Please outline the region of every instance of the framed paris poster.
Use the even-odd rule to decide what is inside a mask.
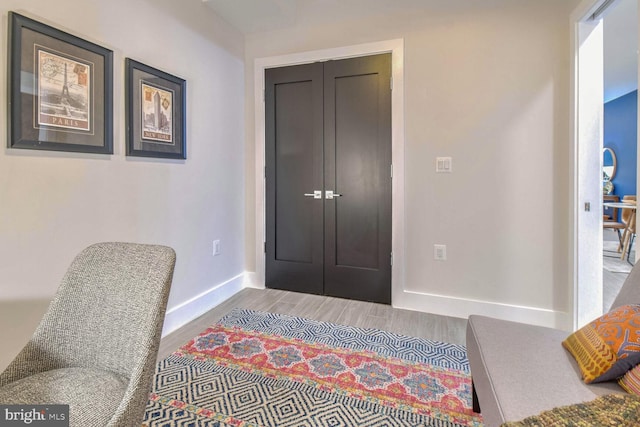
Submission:
[[[8,148],[113,154],[113,51],[14,12],[9,12],[9,35],[10,41],[9,64],[9,129]]]
[[[127,156],[133,156],[186,159],[185,105],[186,87],[185,80],[141,63],[127,57],[125,61],[126,75],[126,100]]]

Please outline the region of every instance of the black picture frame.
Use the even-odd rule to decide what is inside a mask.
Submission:
[[[8,97],[8,148],[109,154],[113,154],[113,51],[15,12],[9,12]]]
[[[127,156],[149,157],[179,159],[186,159],[186,81],[180,78],[126,57],[125,109],[127,134],[126,151]]]

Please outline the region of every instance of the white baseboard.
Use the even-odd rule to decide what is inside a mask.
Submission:
[[[572,327],[572,321],[569,313],[534,307],[514,305],[446,296],[410,291],[393,292],[392,307],[466,319],[470,314],[481,315],[570,331]],[[167,311],[163,332],[163,337],[210,310],[244,288],[265,289],[264,283],[260,281],[257,272],[245,272]]]
[[[536,325],[567,330],[571,329],[571,317],[569,313],[533,307],[521,306],[451,297],[408,291],[402,291],[395,295],[392,307],[431,313],[441,315],[462,318],[467,318],[473,314],[526,323]]]
[[[219,284],[187,301],[169,309],[166,314],[162,334],[163,337],[176,330],[205,313],[243,289],[245,285],[247,273],[243,273],[223,283]]]

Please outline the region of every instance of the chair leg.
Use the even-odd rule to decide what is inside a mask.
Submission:
[[[631,250],[636,236],[635,232],[634,234],[631,234],[630,241],[628,246],[627,261],[629,264],[633,264],[632,263],[630,260],[630,256]]]
[[[626,245],[628,241],[629,237],[629,232],[628,228],[625,228],[622,234],[622,238],[620,244],[617,251],[621,253],[621,260],[624,260],[625,253],[626,249]]]
[[[480,405],[479,402],[476,391],[475,385],[472,379],[472,408],[475,413],[481,413]]]

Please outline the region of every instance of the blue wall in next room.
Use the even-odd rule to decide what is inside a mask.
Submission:
[[[606,103],[604,107],[604,146],[612,148],[617,158],[617,167],[615,177],[612,181],[615,187],[613,194],[619,195],[621,199],[625,195],[636,195],[637,146],[637,90]]]

